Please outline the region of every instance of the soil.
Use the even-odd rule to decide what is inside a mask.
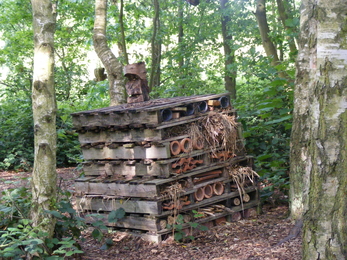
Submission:
[[[275,245],[288,235],[290,230],[294,227],[294,223],[288,218],[288,209],[287,205],[274,205],[265,203],[262,207],[262,213],[255,218],[243,219],[237,222],[226,223],[218,226],[212,227],[206,231],[202,231],[195,236],[195,240],[185,243],[179,243],[170,238],[164,241],[160,244],[145,241],[140,237],[132,236],[124,232],[109,232],[106,236],[112,239],[115,244],[107,250],[101,250],[102,243],[96,242],[91,236],[91,230],[85,231],[85,240],[81,242],[82,250],[85,252],[80,259],[91,260],[108,259],[121,260],[143,260],[147,259],[156,260],[170,259],[179,260],[184,259],[201,260],[301,260],[301,240],[300,236],[290,240],[280,245]],[[32,174],[25,172],[0,172],[0,191],[10,188],[19,187],[24,185],[28,185],[28,178]],[[79,176],[79,172],[74,168],[57,169],[59,177],[58,184],[62,189],[74,190],[74,179]]]

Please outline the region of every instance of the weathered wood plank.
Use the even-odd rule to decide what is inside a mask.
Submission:
[[[88,131],[84,133],[79,133],[79,142],[82,144],[87,143],[104,142],[102,143],[125,142],[130,142],[153,141],[160,141],[164,139],[164,134],[163,130],[151,129],[143,128],[145,129],[129,129],[126,131],[107,131],[109,130],[101,131],[96,133],[91,131]]]
[[[116,175],[121,175],[129,177],[138,176],[154,176],[169,177],[171,168],[169,164],[161,164],[154,162],[149,165],[147,165],[142,162],[137,162],[133,165],[128,165],[127,161],[120,161],[118,165],[111,162],[107,162],[101,163],[94,163],[90,164],[88,163],[83,166],[84,175],[88,176],[93,175],[93,176],[102,175],[102,176],[109,175],[109,176]]]
[[[79,129],[83,127],[93,127],[102,126],[119,125],[140,124],[157,125],[161,123],[162,119],[160,114],[160,110],[188,105],[196,102],[209,100],[212,99],[227,95],[226,93],[223,94],[186,97],[175,98],[173,102],[171,102],[167,99],[157,100],[160,104],[157,106],[155,100],[152,100],[144,102],[136,103],[136,105],[127,104],[118,106],[99,109],[79,112],[71,114],[74,128]]]
[[[75,180],[75,190],[78,196],[82,196],[86,194],[104,195],[117,196],[145,198],[153,198],[157,197],[159,192],[157,191],[158,187],[155,185],[146,185],[142,184],[134,185],[126,183],[117,183],[113,182],[109,183],[101,182],[97,182],[83,181],[83,178]]]
[[[116,222],[117,223],[112,223],[108,222],[108,214],[107,214],[101,213],[103,214],[99,214],[99,217],[93,217],[89,215],[86,215],[85,218],[87,223],[91,223],[97,221],[95,220],[100,220],[102,221],[108,226],[120,228],[126,228],[144,230],[149,231],[153,231],[157,232],[161,229],[157,219],[147,218],[146,217],[126,216],[122,219]]]
[[[86,212],[93,211],[108,211],[108,212],[122,208],[128,213],[151,214],[161,214],[161,201],[134,200],[128,199],[123,199],[108,197],[90,197],[86,196],[84,197],[76,197],[76,205],[78,209]]]
[[[102,149],[90,148],[86,149],[82,149],[83,156],[85,160],[103,160],[108,159],[106,160],[127,159],[165,159],[171,157],[169,143],[164,143],[161,147],[156,146],[152,146],[147,148],[140,146],[135,146],[131,148],[121,146],[114,149],[110,149],[109,147],[103,147]]]

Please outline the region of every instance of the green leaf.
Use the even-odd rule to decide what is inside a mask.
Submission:
[[[208,227],[203,225],[199,225],[199,230],[203,231],[207,231],[208,229]]]
[[[119,209],[111,211],[109,215],[108,216],[108,222],[113,223],[114,223],[123,218],[124,218],[125,214],[125,210],[123,208],[119,208]]]
[[[177,241],[179,241],[183,239],[183,234],[180,232],[176,232],[174,235],[174,239]]]

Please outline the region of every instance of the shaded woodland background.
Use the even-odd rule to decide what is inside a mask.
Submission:
[[[265,5],[265,1],[200,1],[198,5],[192,5],[184,1],[111,1],[108,11],[107,30],[108,42],[123,65],[142,61],[146,62],[149,84],[152,90],[150,98],[182,96],[230,91],[234,97],[232,101],[234,107],[238,110],[239,120],[242,124],[248,153],[256,158],[256,169],[266,184],[263,194],[264,198],[271,196],[274,201],[285,199],[288,188],[288,171],[289,139],[291,127],[294,69],[294,62],[296,53],[295,42],[298,31],[298,7],[294,1],[277,1],[267,3],[266,14],[261,7]],[[100,75],[101,62],[96,59],[93,48],[92,35],[94,19],[94,1],[64,0],[57,5],[57,24],[55,36],[55,84],[58,108],[57,125],[58,140],[57,159],[58,167],[77,166],[83,161],[76,134],[72,129],[70,113],[109,105],[108,83],[104,75]],[[17,1],[2,1],[0,5],[0,30],[2,34],[0,45],[0,63],[2,67],[0,82],[0,129],[2,133],[0,137],[0,170],[29,171],[33,164],[33,133],[31,105],[32,70],[33,62],[32,20],[31,5],[28,1]],[[276,61],[265,42],[272,44],[277,56]],[[264,29],[269,37],[264,40]],[[282,192],[274,193],[275,189]]]

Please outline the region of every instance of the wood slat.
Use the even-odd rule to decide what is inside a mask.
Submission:
[[[76,197],[76,205],[78,209],[85,212],[94,211],[98,212],[100,211],[104,211],[108,212],[122,208],[128,213],[151,214],[157,215],[161,214],[161,201],[134,200],[128,199],[123,199],[108,197],[91,197],[86,196],[84,197]]]

